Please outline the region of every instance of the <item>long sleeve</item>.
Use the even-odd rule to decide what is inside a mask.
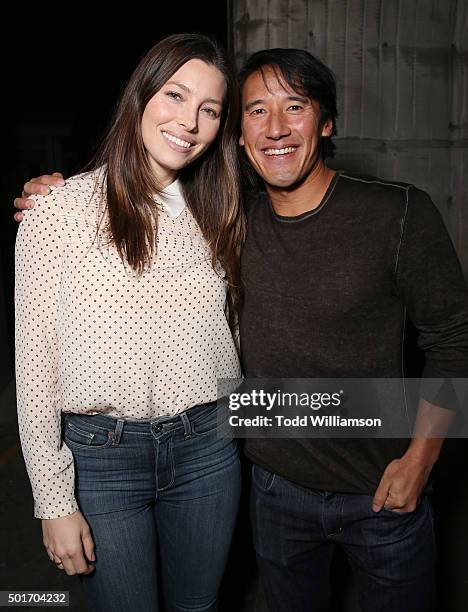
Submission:
[[[63,242],[59,200],[59,189],[46,197],[36,197],[36,207],[27,213],[19,229],[16,244],[16,270],[15,293],[16,321],[16,371],[19,432],[25,461],[33,492],[36,518],[54,518],[68,515],[78,509],[74,494],[74,470],[72,453],[61,440],[61,416],[57,326],[61,277],[62,251]]]
[[[418,331],[418,343],[425,356],[423,378],[458,379],[468,377],[468,297],[460,265],[454,248],[439,212],[427,194],[411,186],[407,191],[408,199],[407,211],[404,222],[397,264],[397,285],[398,291],[407,309],[408,314]],[[448,397],[454,397],[449,393],[442,393],[438,398]],[[442,407],[452,407],[441,403]]]

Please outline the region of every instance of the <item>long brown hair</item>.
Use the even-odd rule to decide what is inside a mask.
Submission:
[[[245,234],[245,221],[241,199],[237,146],[239,134],[240,96],[236,76],[225,51],[213,40],[203,35],[190,33],[172,35],[163,39],[146,54],[137,66],[124,90],[108,132],[87,169],[103,168],[107,194],[108,233],[120,256],[138,273],[142,273],[150,264],[156,249],[157,221],[157,209],[154,204],[154,194],[161,193],[162,189],[152,172],[142,138],[141,127],[142,116],[147,103],[172,75],[190,59],[199,59],[218,68],[225,78],[226,90],[219,131],[215,140],[204,154],[179,172],[178,176],[186,202],[211,249],[213,269],[220,262],[224,269],[228,286],[228,298],[231,315],[238,302],[240,294],[239,269],[240,252]]]

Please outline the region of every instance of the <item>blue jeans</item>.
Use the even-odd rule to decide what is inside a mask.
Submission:
[[[64,418],[64,440],[73,453],[76,477],[75,492],[80,509],[90,526],[95,544],[96,568],[92,575],[80,576],[90,610],[102,612],[127,612],[131,610],[155,612],[161,609],[177,612],[190,611],[215,612],[218,606],[218,593],[236,520],[240,490],[240,468],[236,440],[217,437],[217,404],[207,404],[192,408],[177,417],[160,417],[147,422],[118,419],[105,415],[86,416],[67,414]]]
[[[342,546],[358,578],[361,608],[364,612],[432,612],[435,608],[435,541],[431,505],[426,495],[413,513],[400,514],[387,509],[375,514],[371,508],[372,497],[367,495],[330,493],[304,488],[254,464],[252,473],[251,514],[255,549],[270,612],[326,612],[329,598],[329,574],[334,545]]]

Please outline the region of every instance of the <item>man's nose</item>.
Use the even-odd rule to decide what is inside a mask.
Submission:
[[[266,137],[271,138],[277,140],[281,138],[289,135],[291,131],[285,118],[281,111],[272,111],[269,115],[266,128]]]

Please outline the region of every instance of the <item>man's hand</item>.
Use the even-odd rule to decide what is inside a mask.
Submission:
[[[53,519],[42,519],[43,542],[50,559],[61,569],[65,570],[68,575],[83,574],[87,575],[93,572],[95,567],[91,562],[95,562],[94,545],[89,526],[79,510],[67,516]]]
[[[402,513],[414,511],[418,505],[431,471],[440,454],[445,435],[454,417],[454,412],[433,404],[426,400],[421,398],[419,404],[412,440],[405,454],[400,458],[390,462],[383,474],[373,499],[372,508],[374,512],[379,512],[383,507],[387,509]]]
[[[389,463],[383,474],[373,499],[372,508],[374,512],[378,512],[383,508],[397,512],[404,513],[414,511],[417,507],[433,466],[433,461],[425,461],[408,451],[401,458],[396,459]]]
[[[21,210],[33,208],[35,204],[34,200],[28,197],[35,194],[42,195],[48,195],[50,192],[49,186],[62,186],[66,184],[61,173],[55,172],[51,175],[44,175],[34,178],[24,184],[22,195],[20,198],[15,198],[14,203],[15,207]],[[17,222],[21,222],[23,219],[23,214],[20,212],[15,213],[14,218]]]

